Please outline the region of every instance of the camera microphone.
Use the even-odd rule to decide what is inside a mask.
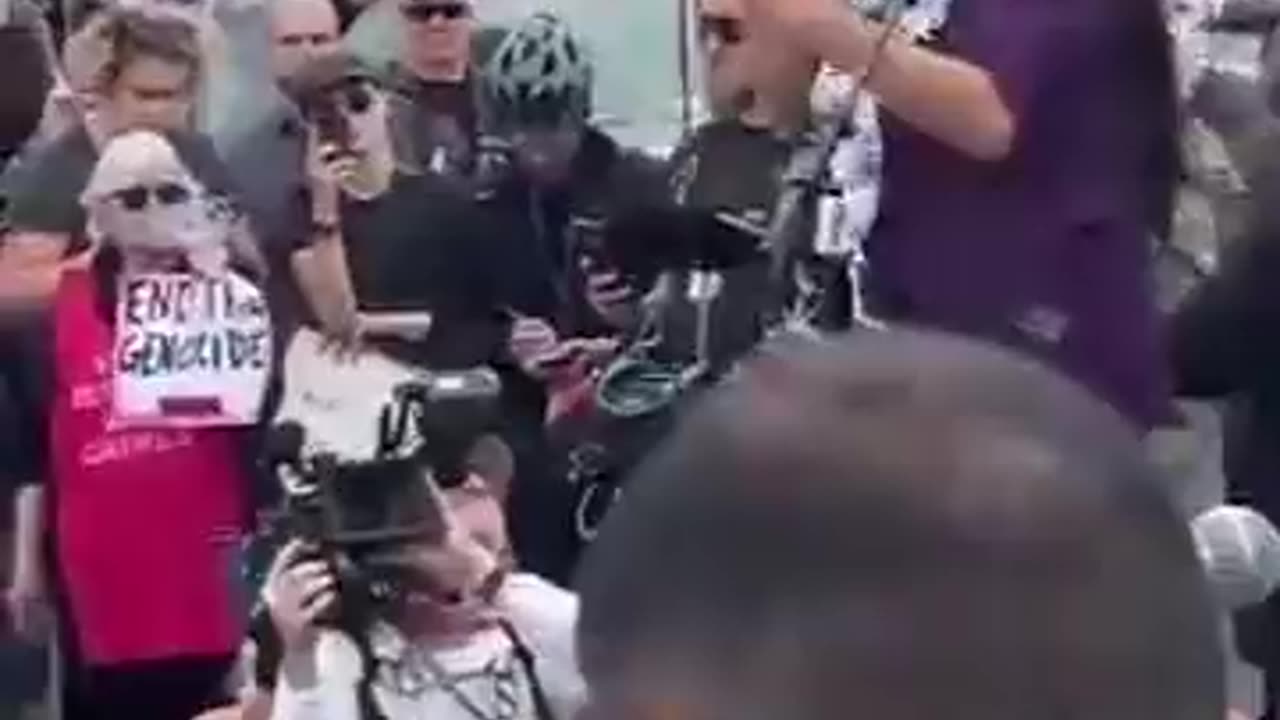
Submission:
[[[1225,609],[1236,610],[1264,603],[1280,586],[1280,533],[1270,521],[1259,513],[1246,507],[1224,505],[1209,510],[1196,517],[1191,524],[1195,546],[1215,595]]]

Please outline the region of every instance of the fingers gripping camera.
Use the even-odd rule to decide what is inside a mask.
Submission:
[[[394,613],[406,586],[397,559],[408,544],[442,544],[450,527],[443,492],[467,481],[470,450],[490,427],[501,385],[495,373],[485,368],[437,374],[398,366],[383,358],[365,357],[352,364],[307,352],[310,364],[287,376],[286,397],[271,437],[268,460],[280,483],[285,503],[278,534],[307,546],[307,561],[323,560],[336,578],[338,604],[323,620],[348,628],[366,626],[371,619]],[[287,370],[299,365],[296,357],[286,360]]]

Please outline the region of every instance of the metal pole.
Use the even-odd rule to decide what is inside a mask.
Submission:
[[[691,132],[693,123],[692,97],[691,60],[690,44],[691,40],[690,26],[691,0],[675,0],[677,13],[678,51],[678,63],[680,78],[680,89],[681,93],[680,106],[682,138]]]

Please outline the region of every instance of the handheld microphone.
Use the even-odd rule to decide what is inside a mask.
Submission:
[[[1192,521],[1191,528],[1197,551],[1214,593],[1223,608],[1233,611],[1264,603],[1280,586],[1280,533],[1270,521],[1259,513],[1247,507],[1224,505],[1205,511]]]

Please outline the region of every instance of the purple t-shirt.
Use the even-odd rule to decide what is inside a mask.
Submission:
[[[1150,87],[1164,73],[1159,17],[1136,8],[1150,0],[953,0],[951,15],[934,48],[976,64],[989,72],[1016,119],[1016,144],[1010,157],[998,164],[972,161],[886,116],[886,166],[882,213],[869,247],[875,286],[891,316],[1028,349],[1087,385],[1145,428],[1168,417],[1168,391],[1147,262],[1156,208],[1151,187],[1170,171],[1158,130],[1169,117],[1165,89]]]

